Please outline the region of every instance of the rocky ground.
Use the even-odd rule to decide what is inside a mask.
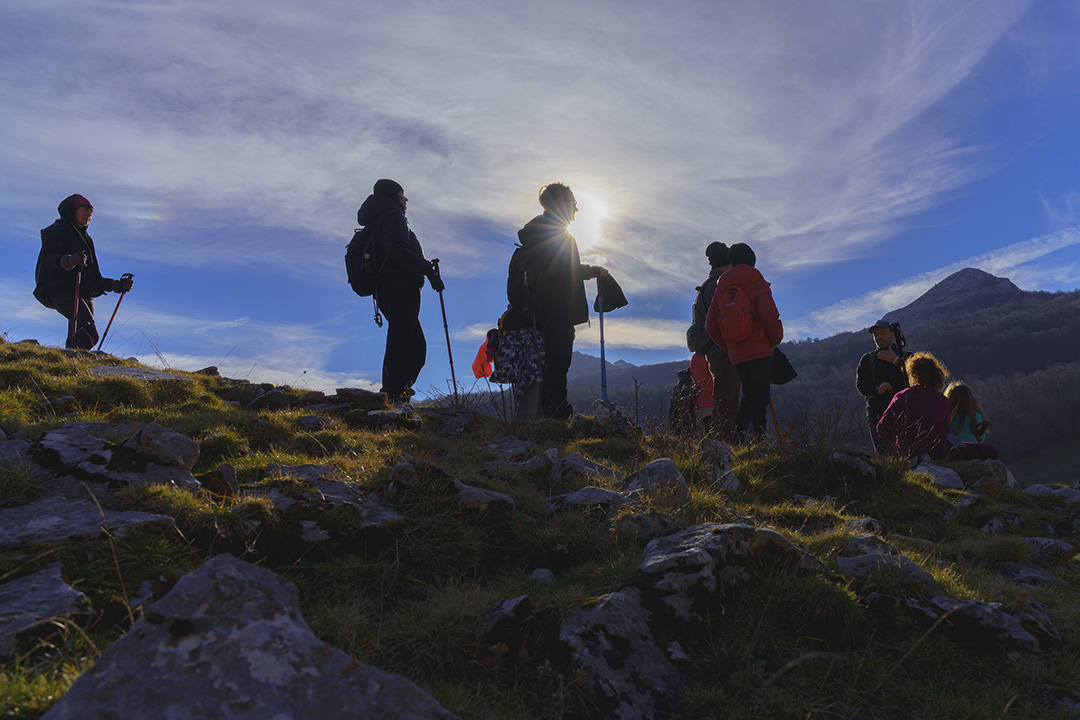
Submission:
[[[226,380],[213,374],[167,373],[5,343],[5,432],[0,439],[0,644],[8,712],[43,717],[613,717],[790,716],[919,717],[1080,716],[1080,673],[1071,667],[1076,648],[1080,490],[1066,486],[1018,487],[1000,461],[937,465],[924,458],[910,464],[849,449],[772,446],[733,448],[713,439],[647,436],[612,404],[568,424],[499,422],[460,407],[390,408],[372,393],[346,388],[331,396]],[[79,391],[29,397],[20,383],[27,356],[68,366]],[[136,402],[110,401],[88,412],[86,383],[115,383]],[[60,700],[18,689],[35,676],[51,678]],[[958,679],[975,668],[985,676],[963,688]],[[301,457],[296,442],[319,455]]]

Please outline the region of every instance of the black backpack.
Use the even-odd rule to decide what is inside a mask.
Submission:
[[[52,308],[52,295],[49,283],[49,274],[48,269],[43,262],[44,248],[39,254],[35,269],[35,287],[33,293],[34,297],[43,305],[48,308]]]
[[[507,298],[511,307],[518,312],[527,315],[532,314],[532,289],[530,285],[529,270],[528,266],[530,250],[521,245],[517,245],[510,260],[507,284]]]
[[[377,260],[378,250],[378,243],[371,225],[355,230],[352,240],[347,244],[345,259],[348,282],[356,294],[362,297],[368,297],[375,295],[379,271],[382,264]]]
[[[686,331],[686,341],[688,349],[693,353],[700,354],[708,354],[715,346],[708,334],[705,326],[707,314],[711,303],[712,295],[715,291],[715,278],[710,285],[709,281],[696,288],[697,294],[695,301],[692,306],[692,322]],[[708,299],[705,294],[710,288],[713,292],[708,293]]]

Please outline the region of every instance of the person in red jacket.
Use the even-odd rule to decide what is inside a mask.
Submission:
[[[766,415],[770,400],[771,360],[774,348],[783,340],[783,326],[768,283],[755,267],[756,255],[746,243],[737,243],[728,250],[732,267],[720,276],[706,319],[706,330],[711,339],[728,353],[739,374],[742,390],[732,438],[735,442],[747,442],[747,430],[756,438],[764,437],[766,430]]]

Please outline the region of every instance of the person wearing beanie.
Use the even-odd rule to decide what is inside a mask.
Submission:
[[[874,450],[879,453],[887,453],[891,446],[878,432],[878,423],[894,396],[909,386],[904,363],[909,354],[901,348],[892,325],[884,318],[866,329],[873,337],[876,349],[862,356],[856,370],[856,389],[866,400],[867,421]]]
[[[69,326],[65,348],[90,350],[98,343],[99,335],[94,318],[94,299],[108,291],[123,293],[132,289],[133,281],[129,276],[116,279],[103,277],[100,271],[94,243],[87,231],[93,212],[93,206],[87,198],[79,194],[73,194],[61,201],[57,208],[60,217],[49,226],[41,230],[42,247],[37,262],[35,296],[43,304],[54,309],[68,320]],[[78,286],[78,310],[76,311],[76,286]]]
[[[710,433],[726,440],[730,435],[739,400],[740,381],[737,371],[731,362],[728,352],[712,341],[705,329],[705,320],[714,295],[718,281],[722,274],[731,267],[728,246],[721,242],[712,242],[706,248],[705,255],[710,265],[710,273],[706,280],[696,288],[697,295],[692,307],[692,323],[686,332],[687,346],[694,354],[704,356],[712,382],[712,405],[711,418],[708,423]]]
[[[603,267],[581,264],[577,240],[566,230],[577,214],[577,202],[570,188],[562,183],[552,183],[540,189],[539,200],[544,212],[528,222],[518,233],[518,239],[526,255],[526,269],[532,301],[532,312],[536,327],[543,338],[545,361],[541,393],[541,409],[543,416],[566,419],[572,416],[573,408],[567,401],[567,374],[571,363],[576,326],[589,320],[589,308],[584,287],[585,280],[608,275]]]
[[[729,247],[729,258],[733,266],[721,275],[706,318],[706,329],[711,339],[720,347],[727,350],[740,378],[742,393],[734,424],[733,441],[743,443],[764,437],[766,433],[766,415],[770,400],[772,350],[783,340],[783,326],[768,283],[755,267],[756,257],[752,249],[743,242]]]
[[[393,404],[407,403],[415,393],[413,386],[426,361],[426,341],[419,319],[422,289],[426,277],[436,292],[442,292],[445,287],[435,262],[426,259],[420,242],[405,218],[408,199],[401,184],[389,179],[380,179],[374,184],[373,191],[357,211],[357,221],[361,226],[372,228],[376,239],[377,253],[381,259],[374,298],[387,321],[387,334],[382,372],[382,391]]]

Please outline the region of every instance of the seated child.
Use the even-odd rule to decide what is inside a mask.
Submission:
[[[950,426],[950,433],[962,442],[982,443],[989,432],[989,422],[985,419],[980,406],[971,389],[962,382],[954,382],[949,385],[945,392],[946,397],[950,400],[952,406]]]

